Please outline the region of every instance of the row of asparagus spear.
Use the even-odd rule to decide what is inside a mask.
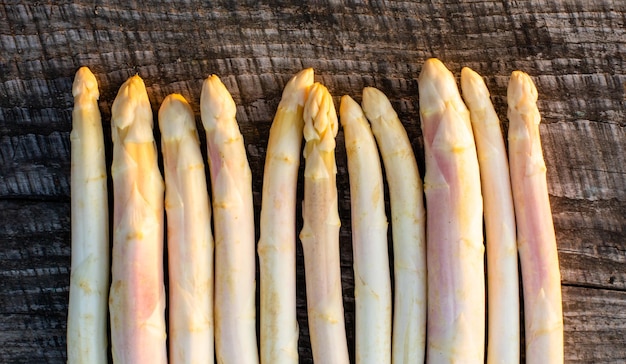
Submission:
[[[518,252],[521,264],[524,304],[526,359],[527,363],[563,363],[563,328],[559,267],[540,139],[536,88],[526,73],[513,71],[508,88],[508,159],[500,124],[483,79],[467,67],[461,73],[462,98],[453,75],[438,59],[427,59],[419,77],[419,102],[426,161],[425,179],[422,183],[409,138],[388,99],[379,89],[365,87],[360,105],[347,95],[341,98],[338,116],[328,88],[314,81],[313,69],[301,70],[286,85],[270,131],[264,170],[259,242],[256,246],[250,170],[243,138],[236,121],[236,105],[223,83],[214,75],[204,80],[200,101],[201,118],[206,134],[208,163],[212,193],[210,198],[193,110],[180,94],[166,96],[158,112],[164,180],[158,167],[152,110],[142,78],[134,75],[122,85],[112,107],[113,248],[110,256],[105,155],[96,79],[86,66],[78,70],[73,86],[72,175],[72,255],[67,339],[69,363],[107,363],[107,315],[110,311],[111,352],[114,363],[209,363],[298,363],[295,268],[297,187],[300,156],[304,155],[303,227],[299,235],[303,247],[309,331],[315,363],[349,363],[341,285],[335,143],[340,121],[344,132],[350,185],[356,316],[355,353],[357,363],[517,363],[520,359]],[[394,286],[392,290],[382,165],[389,193]],[[255,249],[260,263],[260,351],[257,345],[255,288]],[[166,330],[166,291],[164,283],[164,211],[167,217],[168,326]]]

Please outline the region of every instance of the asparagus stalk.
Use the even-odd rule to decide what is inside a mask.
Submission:
[[[520,71],[513,71],[507,91],[509,127],[509,160],[517,226],[518,246],[522,271],[525,323],[526,363],[564,363],[562,304],[559,265],[556,241],[546,181],[546,168],[541,147],[539,128],[540,116],[536,103],[538,95],[534,84],[528,75]]]
[[[236,119],[236,105],[226,87],[216,75],[212,75],[204,81],[201,94],[201,117],[206,132],[209,166],[212,185],[215,244],[215,336],[217,363],[259,363],[256,336],[255,269],[255,238],[251,175],[243,140]]]
[[[393,364],[410,363],[423,363],[425,358],[427,282],[426,265],[426,225],[422,183],[413,151],[406,132],[386,96],[376,88],[366,87],[363,91],[362,108],[369,121],[384,163],[390,198],[393,247],[395,292],[394,297],[392,347],[392,360]]]
[[[265,164],[260,219],[260,239],[258,245],[258,251],[260,267],[260,340],[261,363],[269,364],[298,363],[298,329],[296,317],[296,295],[295,260],[296,226],[295,218],[297,181],[303,133],[303,109],[309,87],[313,84],[314,70],[308,67],[295,75],[285,86],[270,132]]]
[[[427,341],[427,361],[431,363],[450,362],[483,363],[484,353],[485,297],[483,257],[484,253],[482,223],[483,214],[478,161],[468,111],[461,98],[453,75],[438,59],[430,59],[425,62],[419,78],[420,110],[424,140],[426,161],[425,190],[427,206],[428,315]]]
[[[471,122],[476,142],[481,179],[482,192],[484,200],[484,213],[486,230],[488,302],[488,327],[487,364],[503,363],[518,363],[520,358],[520,343],[518,261],[515,220],[507,155],[498,117],[490,100],[489,92],[481,76],[466,66],[461,73],[461,85],[464,99],[470,111]]]
[[[192,109],[181,94],[172,94],[165,98],[159,111],[159,117],[166,189],[165,202],[168,224],[169,296],[169,335],[170,363],[201,363],[214,362],[213,287],[213,240],[210,223],[211,216],[204,164],[200,149],[199,140]]]
[[[165,320],[165,293],[163,276],[163,182],[157,162],[157,152],[153,134],[152,112],[145,86],[141,78],[135,74],[122,85],[112,106],[112,123],[113,157],[112,172],[114,192],[114,206],[112,268],[112,282],[109,300],[111,323],[112,355],[114,363],[167,363]]]
[[[81,67],[76,73],[72,90],[74,101],[71,141],[71,246],[72,250],[71,259],[70,294],[68,312],[67,335],[67,347],[68,363],[107,363],[107,308],[109,277],[109,248],[107,178],[103,133],[98,102],[99,94],[97,80],[87,67]]]
[[[355,347],[357,363],[371,363],[382,364],[391,362],[391,288],[387,239],[387,221],[385,210],[382,174],[377,147],[372,132],[360,106],[348,95],[342,97],[340,107],[340,118],[344,131],[350,184],[351,206],[352,238],[354,261],[356,321],[356,340]]]
[[[338,364],[349,363],[342,296],[339,250],[339,236],[340,222],[338,212],[335,154],[335,140],[338,130],[337,116],[332,98],[327,89],[321,83],[316,83],[311,87],[304,109],[304,128],[303,132],[305,140],[304,156],[306,160],[304,174],[303,228],[300,234],[302,243],[305,267],[308,321],[314,362],[319,363]]]

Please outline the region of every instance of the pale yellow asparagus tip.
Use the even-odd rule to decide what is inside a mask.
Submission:
[[[441,61],[435,58],[431,58],[425,62],[419,77],[420,89],[420,105],[426,105],[427,109],[421,109],[420,113],[428,115],[432,113],[439,112],[446,109],[446,105],[451,106],[457,111],[466,112],[468,111],[459,93],[457,85],[454,80],[454,76]]]
[[[477,110],[487,108],[490,101],[490,94],[483,79],[478,73],[467,67],[464,67],[461,72],[461,78],[462,90],[472,90],[472,92],[464,92],[463,97],[467,100],[467,104],[474,105]]]
[[[382,121],[391,120],[397,118],[397,114],[388,99],[383,92],[373,87],[365,87],[363,90],[363,110],[369,119]]]
[[[203,83],[201,95],[201,112],[206,115],[202,119],[205,130],[208,132],[216,128],[217,124],[220,120],[233,120],[236,116],[236,105],[230,93],[217,75],[210,75]],[[238,126],[235,123],[228,123],[228,125]],[[236,135],[239,132],[237,128]]]
[[[180,141],[183,137],[191,132],[196,133],[195,121],[193,118],[193,112],[191,107],[183,96],[179,94],[169,94],[163,101],[160,109],[159,110],[159,124],[162,134],[163,141]]]
[[[286,85],[283,91],[281,100],[278,107],[290,111],[295,111],[295,108],[304,106],[310,85],[314,83],[314,71],[312,68],[308,68],[301,71],[291,78],[289,82]]]
[[[99,99],[99,92],[97,79],[95,77],[88,67],[82,66],[77,72],[74,80],[72,89],[72,93],[74,97],[79,97],[79,95],[85,95],[90,98]]]
[[[350,124],[352,122],[356,119],[364,117],[360,105],[353,99],[349,95],[345,95],[341,97],[340,106],[340,115],[343,116],[340,120],[341,124],[345,129],[346,124]]]
[[[138,75],[134,75],[122,84],[114,101],[112,107],[112,128],[122,130],[131,127],[123,138],[126,142],[141,143],[151,142],[154,140],[153,129],[152,110],[144,82]],[[133,121],[138,118],[142,120],[146,120],[146,122],[133,124]]]
[[[306,104],[303,117],[305,121],[303,133],[308,146],[310,142],[317,141],[317,148],[321,151],[332,151],[335,147],[335,140],[338,130],[338,119],[332,97],[324,85],[316,82],[311,88]],[[305,157],[308,155],[310,147],[305,148]]]
[[[522,114],[530,113],[534,114],[539,112],[536,109],[536,102],[538,98],[538,92],[532,80],[529,75],[521,71],[513,71],[510,80],[507,91],[507,99],[510,107],[515,109]],[[539,124],[540,118],[538,117],[533,119],[535,124]]]

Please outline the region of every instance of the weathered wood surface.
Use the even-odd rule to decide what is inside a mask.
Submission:
[[[120,84],[135,72],[145,79],[154,111],[167,94],[179,91],[191,101],[200,127],[198,102],[202,80],[213,72],[219,75],[233,94],[251,165],[257,219],[260,205],[261,178],[269,127],[286,80],[303,67],[315,67],[317,80],[325,83],[335,97],[348,94],[360,101],[362,86],[377,86],[390,97],[410,135],[423,173],[423,152],[418,114],[417,76],[425,59],[436,55],[458,76],[461,66],[470,66],[485,77],[500,117],[506,119],[505,90],[511,70],[520,69],[529,73],[537,83],[544,123],[541,128],[557,236],[563,285],[566,362],[626,362],[626,1],[604,0],[466,1],[431,2],[333,1],[308,4],[270,2],[260,6],[253,1],[239,4],[229,1],[219,3],[146,1],[38,2],[0,0],[0,120],[0,363],[62,363],[65,358],[65,326],[69,280],[70,230],[69,183],[72,80],[77,67],[88,64],[101,84],[100,108],[104,119],[110,163],[110,107]],[[349,340],[354,339],[348,179],[342,133],[338,136],[338,180],[340,195],[343,282]],[[301,251],[298,247],[298,291],[301,363],[312,362],[307,332]]]

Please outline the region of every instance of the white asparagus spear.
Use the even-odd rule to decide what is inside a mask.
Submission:
[[[428,315],[427,340],[427,362],[432,363],[484,363],[485,309],[483,224],[483,213],[478,160],[468,111],[462,100],[452,73],[438,59],[430,59],[425,62],[419,78],[420,112],[424,139],[426,163],[425,189],[427,208]]]
[[[526,359],[527,363],[564,363],[562,303],[560,275],[557,248],[546,179],[546,168],[541,147],[539,128],[540,116],[536,103],[538,95],[534,84],[528,75],[520,71],[513,71],[507,90],[509,129],[509,158],[513,196],[517,226],[518,246],[522,272],[525,326]]]
[[[425,356],[427,295],[426,250],[426,213],[424,207],[422,181],[420,177],[414,153],[406,132],[387,97],[378,88],[366,87],[363,91],[362,109],[369,120],[384,163],[390,198],[393,247],[395,292],[393,310],[392,359],[393,364],[423,363]]]
[[[339,237],[340,221],[338,213],[335,154],[335,140],[338,130],[338,121],[332,98],[325,86],[319,83],[314,83],[310,90],[304,109],[304,128],[303,132],[305,140],[304,156],[306,160],[304,174],[303,228],[300,234],[303,250],[305,269],[308,320],[314,363],[347,364],[349,360],[345,327],[341,280],[339,248]]]
[[[507,154],[499,120],[489,96],[489,92],[481,76],[466,66],[461,73],[461,85],[465,102],[469,109],[478,154],[482,191],[484,202],[484,215],[486,228],[488,304],[488,329],[487,364],[506,363],[518,363],[520,358],[519,287],[517,246],[515,220]]]
[[[165,318],[165,293],[163,273],[163,192],[164,186],[157,162],[157,152],[153,134],[153,115],[145,86],[141,78],[136,75],[129,78],[120,88],[112,107],[113,162],[111,171],[113,179],[114,205],[112,268],[112,281],[109,300],[111,323],[112,355],[114,363],[147,363],[154,364],[167,362]]]
[[[260,236],[258,247],[260,270],[260,342],[261,364],[285,364],[298,362],[298,327],[296,317],[296,288],[295,265],[296,229],[296,191],[303,133],[303,109],[309,87],[314,83],[314,69],[308,68],[295,75],[285,86],[270,132],[265,163],[260,221]]]
[[[71,149],[71,268],[67,331],[67,347],[68,363],[107,363],[107,309],[109,278],[109,245],[107,179],[103,133],[98,102],[99,94],[97,80],[87,67],[81,67],[76,73],[73,85],[74,107],[72,116]]]
[[[210,222],[211,216],[204,164],[201,152],[193,111],[183,96],[179,94],[171,94],[164,99],[159,111],[159,119],[166,191],[165,206],[167,217],[169,276],[169,352],[170,363],[203,363],[214,362],[213,287],[213,240]]]
[[[236,121],[236,105],[226,87],[216,75],[212,75],[204,81],[201,94],[201,117],[206,133],[209,166],[213,193],[213,204],[215,251],[215,347],[218,363],[235,363],[240,364],[259,363],[256,335],[255,270],[255,238],[251,175],[244,145],[244,141]]]
[[[340,109],[340,120],[344,130],[350,186],[353,259],[355,282],[355,341],[356,363],[382,364],[391,362],[391,324],[392,320],[391,291],[387,235],[388,222],[385,213],[384,193],[382,174],[378,151],[371,129],[359,105],[350,96],[344,95],[341,100]]]

